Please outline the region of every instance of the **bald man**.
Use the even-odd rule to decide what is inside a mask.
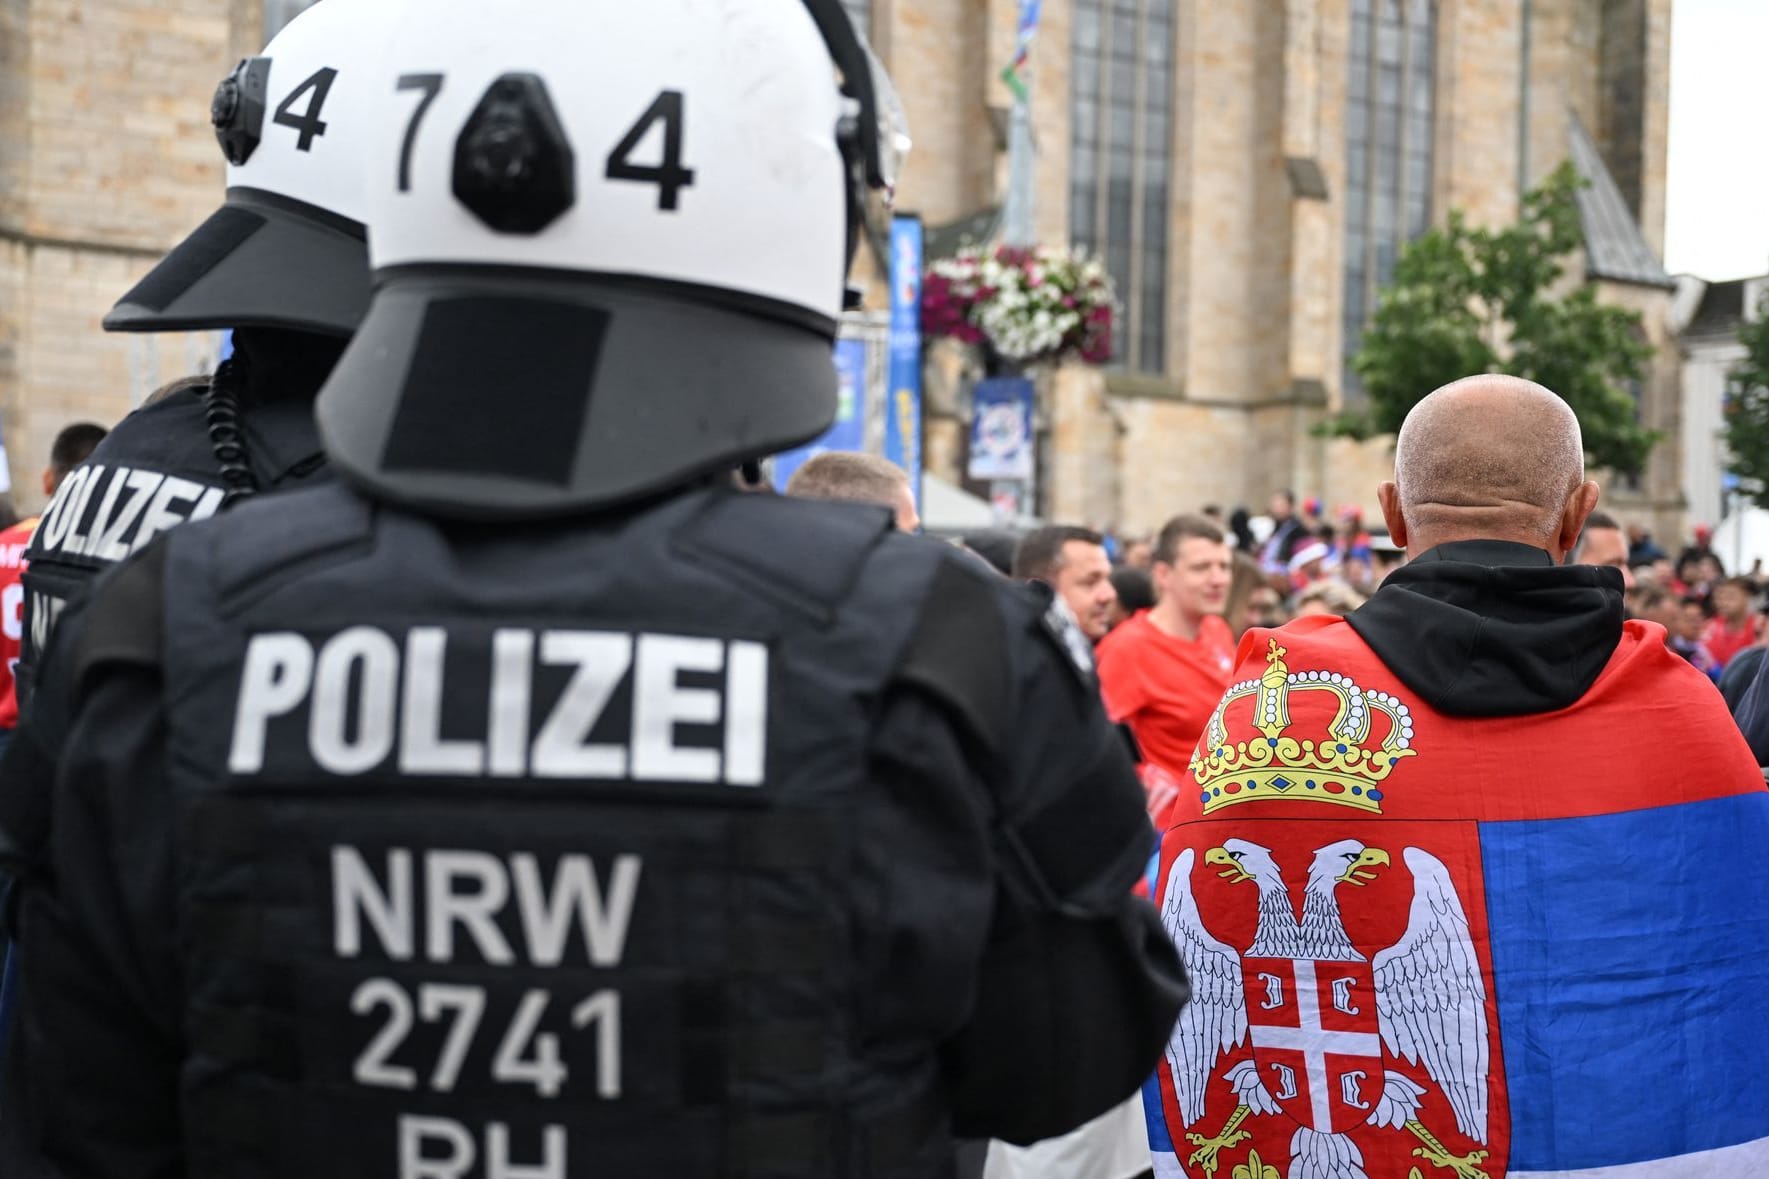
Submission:
[[[1769,1173],[1769,824],[1769,792],[1710,683],[1667,647],[1657,624],[1623,620],[1620,572],[1564,562],[1600,495],[1585,473],[1578,421],[1551,390],[1507,376],[1478,376],[1438,389],[1415,406],[1397,438],[1394,478],[1378,488],[1385,520],[1411,559],[1356,611],[1247,632],[1229,689],[1199,744],[1166,825],[1153,884],[1195,989],[1148,1094],[1157,1175],[1223,1174],[1252,1153],[1281,1175],[1486,1177],[1602,1174],[1609,1179]]]

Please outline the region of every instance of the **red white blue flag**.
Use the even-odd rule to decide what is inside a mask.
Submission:
[[[1661,635],[1630,622],[1611,662],[1582,701],[1555,713],[1479,719],[1440,716],[1411,695],[1342,621],[1328,619],[1246,636],[1234,682],[1198,747],[1150,873],[1151,894],[1187,965],[1194,993],[1144,1094],[1156,1173],[1167,1179],[1688,1179],[1769,1174],[1769,792],[1709,685],[1666,649]]]

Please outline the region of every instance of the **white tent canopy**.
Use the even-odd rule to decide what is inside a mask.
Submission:
[[[1010,527],[1034,527],[1041,523],[1037,518],[1025,516],[1004,519],[990,503],[931,473],[924,472],[922,479],[922,501],[918,506],[924,528],[931,531],[951,533]]]
[[[1769,568],[1769,510],[1754,507],[1736,511],[1717,526],[1711,540],[1711,546],[1729,574],[1750,572],[1753,562],[1760,560]]]

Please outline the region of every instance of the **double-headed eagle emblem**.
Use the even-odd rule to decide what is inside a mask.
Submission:
[[[1397,943],[1367,959],[1348,937],[1336,894],[1341,885],[1360,887],[1392,864],[1388,853],[1348,838],[1313,851],[1300,921],[1272,851],[1245,839],[1229,839],[1203,856],[1224,880],[1256,886],[1259,910],[1253,943],[1240,953],[1210,934],[1191,890],[1195,851],[1182,850],[1169,873],[1162,919],[1186,963],[1194,991],[1170,1038],[1165,1057],[1184,1124],[1189,1129],[1208,1113],[1218,1062],[1251,1040],[1252,1057],[1233,1064],[1223,1077],[1236,1105],[1214,1134],[1188,1133],[1187,1165],[1214,1177],[1221,1152],[1251,1136],[1241,1125],[1250,1117],[1287,1115],[1296,1125],[1289,1147],[1291,1179],[1367,1179],[1361,1152],[1349,1133],[1365,1125],[1408,1131],[1420,1142],[1411,1154],[1460,1179],[1485,1179],[1486,1149],[1455,1155],[1418,1118],[1428,1091],[1409,1075],[1385,1066],[1386,1057],[1420,1065],[1448,1100],[1461,1135],[1487,1145],[1489,1051],[1486,991],[1465,912],[1444,863],[1419,847],[1402,852],[1415,884],[1406,931]]]

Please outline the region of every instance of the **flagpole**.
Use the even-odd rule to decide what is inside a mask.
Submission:
[[[1012,110],[1009,144],[1010,162],[1010,179],[1006,203],[1004,234],[1007,245],[1025,247],[1035,244],[1034,217],[1034,167],[1029,102],[1016,101]]]
[[[1001,75],[1015,97],[1009,129],[1009,184],[1004,215],[1004,241],[1008,246],[1029,247],[1036,243],[1034,220],[1035,176],[1035,147],[1033,142],[1031,113],[1032,73],[1030,66],[1030,50],[1040,17],[1041,0],[1020,0],[1015,61]]]

